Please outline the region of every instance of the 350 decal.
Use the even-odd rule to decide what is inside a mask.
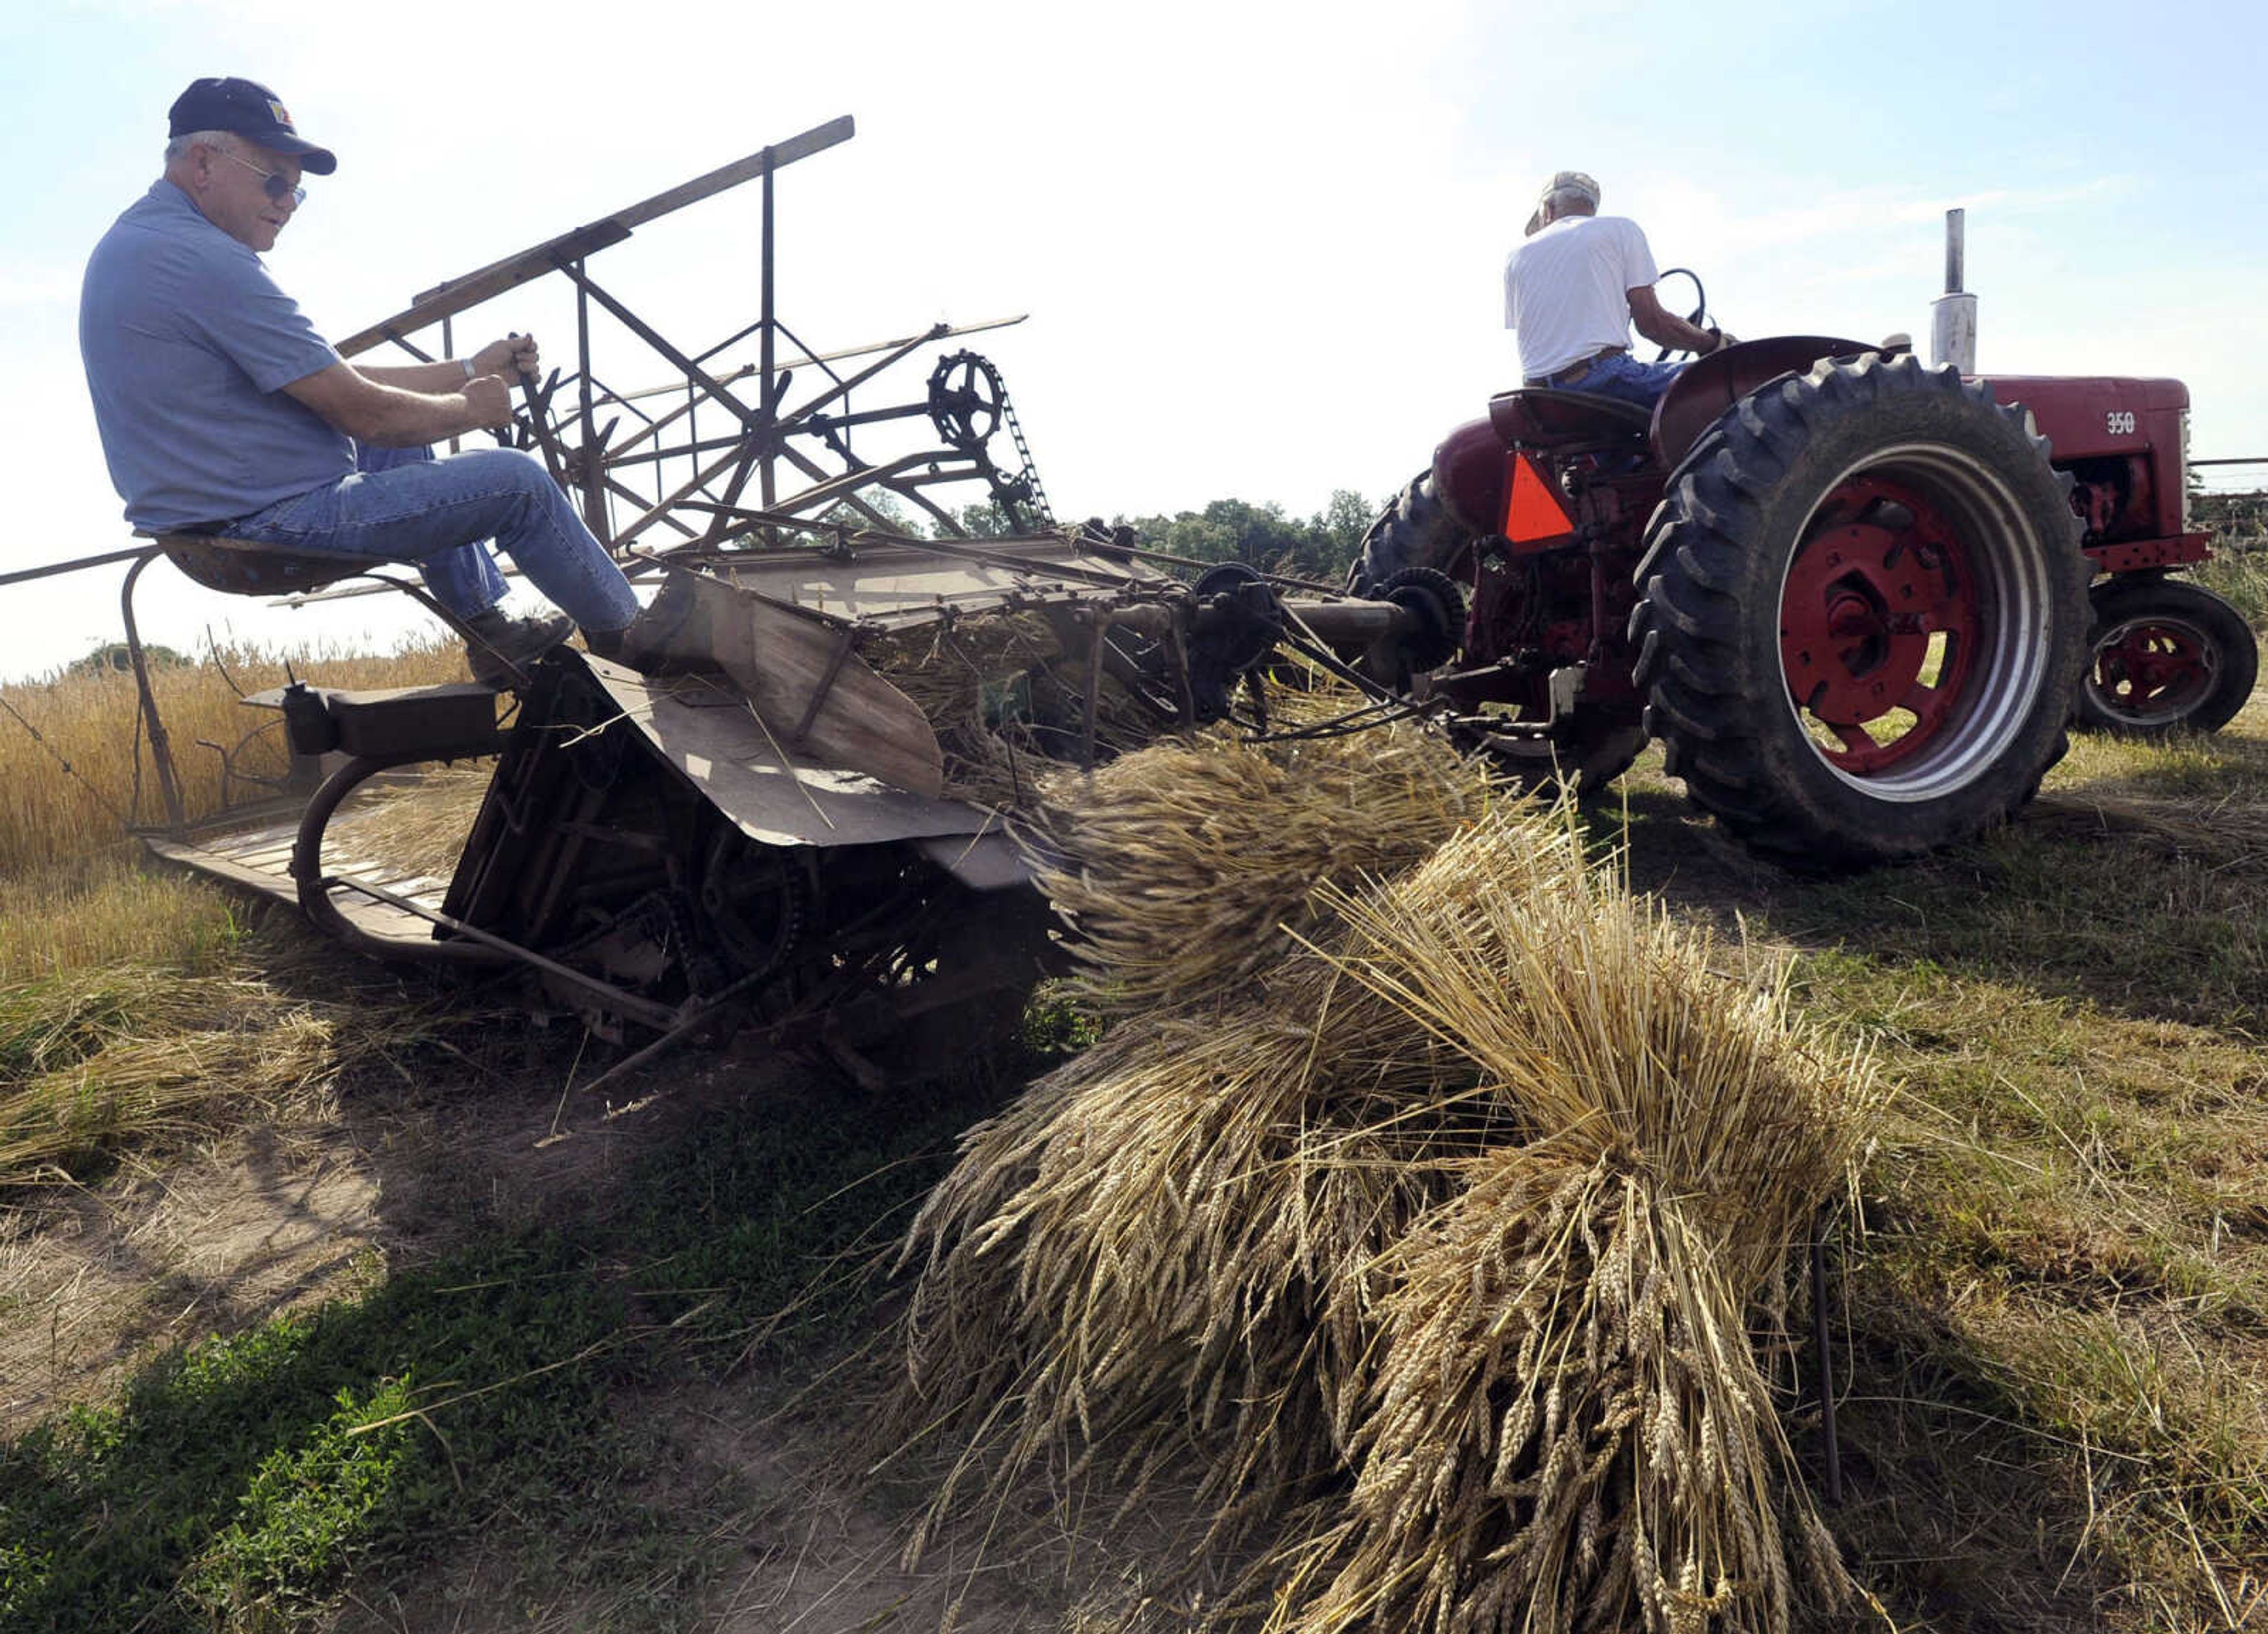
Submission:
[[[2106,413],[2107,432],[2112,435],[2130,435],[2135,432],[2137,425],[2136,415],[2133,411],[2110,410]]]

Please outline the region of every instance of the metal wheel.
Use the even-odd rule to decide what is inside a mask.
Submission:
[[[1727,413],[1688,453],[1649,527],[1631,627],[1649,729],[1665,740],[1667,770],[1752,847],[1800,865],[1847,865],[1912,856],[1970,835],[2021,806],[2066,747],[2065,729],[2085,651],[2084,572],[2065,486],[2023,409],[2001,406],[1953,371],[1870,355],[1771,383]]]
[[[950,446],[967,453],[981,448],[999,427],[1005,401],[1005,385],[996,366],[978,353],[964,350],[941,359],[928,381],[929,411],[939,434]]]
[[[2226,724],[2245,704],[2258,673],[2257,640],[2239,613],[2216,595],[2184,581],[2151,578],[2105,580],[2090,595],[2095,620],[2088,668],[2080,691],[2079,716],[2081,725],[2134,737],[2162,736],[2178,730],[2211,732]]]
[[[758,843],[728,823],[713,835],[703,859],[696,897],[709,932],[732,965],[735,979],[777,969],[796,946],[804,921],[807,887],[799,861],[792,848]]]
[[[1835,485],[1812,517],[1782,580],[1779,644],[1788,703],[1819,756],[1842,777],[1884,799],[1925,799],[1963,785],[2006,754],[2021,716],[1983,695],[1985,678],[2000,703],[2035,697],[2041,688],[2048,570],[2036,555],[1997,552],[1983,545],[2010,525],[2007,492],[1967,450],[1892,450]]]

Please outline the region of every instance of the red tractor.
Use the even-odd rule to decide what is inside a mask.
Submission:
[[[2169,379],[1977,378],[1852,341],[1789,335],[1732,346],[1689,366],[1651,414],[1600,396],[1539,388],[1506,393],[1438,446],[1433,463],[1370,528],[1352,578],[1357,593],[1421,608],[1461,637],[1447,664],[1416,682],[1463,736],[1539,781],[1599,790],[1657,736],[1691,798],[1758,851],[1804,866],[1855,865],[1916,855],[1972,835],[2021,806],[2065,751],[2071,720],[2135,733],[2219,727],[2249,696],[2257,664],[2252,633],[2226,602],[2167,573],[2211,555],[2188,519],[2185,386]]]

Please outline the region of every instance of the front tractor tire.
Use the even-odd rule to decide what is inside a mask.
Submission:
[[[1648,725],[1691,798],[1756,850],[1797,867],[1848,868],[1914,857],[1971,836],[2024,805],[2067,747],[2066,726],[2087,651],[2086,576],[2066,489],[2026,409],[2001,406],[1952,369],[1870,354],[1771,382],[1734,406],[1691,448],[1648,526],[1631,630]]]
[[[2241,615],[2225,600],[2193,584],[2156,576],[2109,578],[2089,594],[2094,617],[2089,660],[2079,695],[2078,719],[2082,727],[2136,738],[2161,737],[2180,731],[2211,732],[2226,725],[2242,709],[2254,689],[2258,663],[2257,639]]]

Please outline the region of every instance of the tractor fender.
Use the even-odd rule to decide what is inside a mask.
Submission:
[[[1679,375],[1656,407],[1648,437],[1662,469],[1672,470],[1702,433],[1737,401],[1775,378],[1808,370],[1821,357],[1851,356],[1879,349],[1865,342],[1833,337],[1800,335],[1770,337],[1735,345],[1696,361]],[[1544,416],[1543,431],[1574,429],[1556,423],[1586,399],[1572,394],[1513,391],[1492,398],[1488,416],[1460,424],[1436,446],[1432,467],[1434,492],[1456,523],[1469,535],[1495,533],[1504,513],[1506,452],[1521,440],[1543,398],[1557,399],[1563,407]]]
[[[1510,444],[1488,417],[1460,424],[1435,447],[1432,467],[1434,493],[1465,536],[1486,535],[1497,532],[1504,512],[1506,452]]]
[[[1780,376],[1807,372],[1822,357],[1851,356],[1881,350],[1879,346],[1847,339],[1812,335],[1770,336],[1736,344],[1697,359],[1679,374],[1656,405],[1650,435],[1651,446],[1663,471],[1674,471],[1699,437],[1739,401]]]

